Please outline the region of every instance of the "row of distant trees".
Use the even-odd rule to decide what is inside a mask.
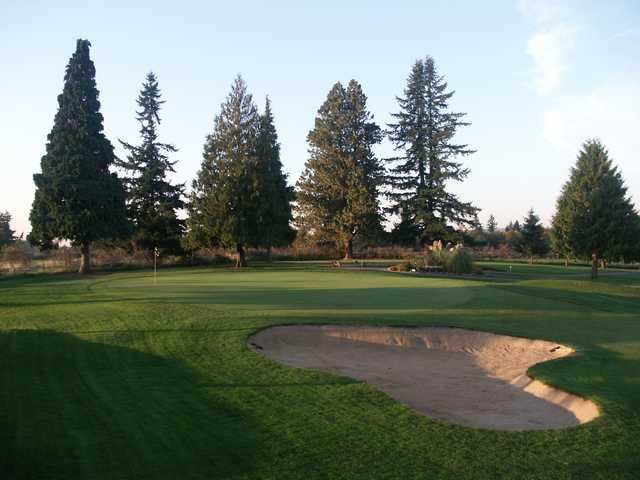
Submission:
[[[494,216],[490,214],[486,226],[479,224],[473,229],[465,232],[463,239],[466,245],[477,247],[487,247],[495,249],[499,249],[504,246],[532,259],[534,256],[547,254],[551,251],[550,232],[542,224],[538,215],[531,208],[521,223],[519,220],[509,222],[504,228],[500,228]]]
[[[476,229],[479,208],[449,192],[450,183],[463,181],[470,173],[460,160],[474,152],[469,146],[454,142],[457,128],[468,125],[463,114],[449,111],[452,94],[430,56],[414,63],[392,122],[383,129],[375,123],[360,83],[352,79],[346,87],[336,82],[317,112],[314,128],[308,133],[309,157],[295,189],[289,185],[280,160],[280,150],[271,104],[268,98],[263,112],[259,112],[244,81],[238,76],[214,121],[213,131],[206,139],[201,167],[187,197],[184,184],[172,184],[167,178],[174,169],[175,146],[159,141],[160,112],[163,102],[155,74],[148,73],[137,101],[140,138],[136,143],[120,141],[127,153],[126,159],[117,159],[112,145],[105,136],[88,41],[80,40],[67,66],[64,87],[41,165],[42,172],[33,176],[37,187],[31,214],[30,242],[46,248],[65,238],[82,249],[81,273],[90,270],[91,244],[104,240],[125,242],[140,249],[172,253],[214,246],[237,251],[237,266],[246,266],[245,248],[290,245],[297,232],[316,242],[332,242],[343,251],[345,258],[352,258],[354,240],[381,237],[386,214],[397,220],[389,236],[394,243],[414,245],[439,240],[461,240],[464,231]],[[640,220],[626,192],[622,179],[598,141],[587,142],[558,203],[551,245],[564,256],[583,257],[594,253],[612,260],[637,258]],[[395,147],[396,156],[382,160],[373,151],[386,135]],[[533,237],[528,248],[532,255],[537,247]],[[533,236],[543,229],[536,218]],[[178,216],[181,209],[188,211],[186,221]],[[380,200],[387,197],[384,209]]]
[[[484,231],[478,226],[471,237],[476,239],[480,237],[489,245],[508,243],[517,250],[528,255],[545,254],[550,250],[567,261],[573,258],[590,259],[596,264],[601,261],[632,261],[640,259],[640,218],[629,196],[621,174],[610,158],[604,145],[598,140],[589,140],[584,143],[568,180],[564,185],[556,204],[556,209],[550,230],[546,231],[533,211],[529,211],[522,224],[518,221],[510,222],[501,233],[494,218],[491,214]]]
[[[11,214],[7,211],[3,212],[0,212],[0,248],[14,243],[17,239],[15,235],[15,231],[11,227],[11,222],[12,218]]]

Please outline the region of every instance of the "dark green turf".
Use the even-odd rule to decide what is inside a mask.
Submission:
[[[152,479],[225,478],[298,479],[333,478],[356,479],[640,478],[640,273],[609,271],[596,283],[588,281],[588,269],[521,265],[488,278],[469,280],[415,277],[384,272],[330,269],[312,265],[291,265],[238,272],[226,269],[161,270],[157,286],[147,271],[80,278],[73,276],[38,276],[0,280],[0,479],[72,479]],[[603,416],[591,424],[563,430],[511,433],[469,429],[434,421],[408,409],[360,381],[285,367],[267,360],[245,348],[246,336],[265,326],[291,323],[335,323],[405,325],[451,325],[563,342],[577,348],[581,355],[533,367],[532,373],[550,383],[593,399],[602,407]]]

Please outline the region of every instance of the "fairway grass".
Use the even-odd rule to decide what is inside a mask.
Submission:
[[[0,478],[5,479],[206,479],[347,479],[640,478],[640,273],[608,271],[595,283],[588,280],[588,270],[574,267],[568,275],[561,267],[518,266],[518,272],[477,279],[430,278],[384,272],[330,269],[315,265],[290,264],[242,271],[203,268],[160,270],[156,285],[149,271],[80,277],[71,274],[0,279]],[[603,415],[592,422],[568,429],[530,432],[504,432],[468,428],[435,421],[398,403],[366,383],[343,377],[280,365],[248,349],[246,339],[260,329],[282,324],[347,324],[352,325],[455,326],[557,342],[576,348],[577,355],[534,366],[529,373],[540,380],[597,402]]]

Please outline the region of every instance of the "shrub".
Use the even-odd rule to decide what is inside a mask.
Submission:
[[[48,260],[50,260],[54,268],[61,268],[65,270],[69,270],[76,269],[79,256],[79,252],[77,248],[75,248],[64,246],[62,246],[48,251]]]
[[[221,265],[233,263],[233,260],[224,250],[214,249],[202,249],[192,252],[189,263],[193,265]]]
[[[17,242],[4,247],[1,252],[1,259],[4,264],[11,273],[15,273],[19,271],[27,271],[31,265],[32,260],[32,256],[26,243],[27,242]]]
[[[424,257],[420,256],[414,256],[410,261],[412,265],[412,268],[416,270],[417,271],[424,270],[424,267],[428,265],[427,264]]]
[[[425,266],[431,266],[429,267],[437,266],[446,269],[447,267],[448,260],[451,255],[451,253],[446,250],[434,250],[426,252],[424,256],[424,260]]]
[[[472,255],[466,249],[457,249],[449,255],[446,264],[446,269],[448,273],[465,274],[470,274],[475,272],[475,269]]]
[[[410,271],[414,268],[415,268],[412,263],[412,262],[407,260],[402,262],[396,266],[397,271],[402,272],[406,272]]]

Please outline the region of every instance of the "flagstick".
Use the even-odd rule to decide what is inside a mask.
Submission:
[[[154,249],[154,285],[158,284],[157,283],[157,258],[159,254],[158,248],[156,246]]]

